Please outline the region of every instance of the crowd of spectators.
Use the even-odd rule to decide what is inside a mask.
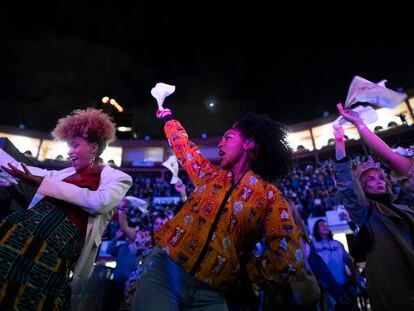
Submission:
[[[329,160],[316,164],[309,164],[303,165],[295,164],[291,173],[283,179],[278,180],[277,185],[280,190],[297,208],[300,212],[303,219],[305,220],[310,217],[318,217],[325,216],[325,211],[336,209],[341,204],[334,180],[332,170],[332,162]],[[356,155],[353,159],[355,164],[367,161],[369,157],[361,155]]]
[[[338,192],[335,186],[332,170],[332,162],[330,160],[315,164],[317,163],[303,165],[295,164],[291,173],[284,178],[277,181],[277,185],[281,192],[297,207],[305,221],[310,217],[324,217],[326,211],[337,209],[341,204]],[[179,199],[179,194],[175,189],[173,184],[170,185],[171,175],[167,174],[162,178],[159,172],[139,172],[132,174],[134,182],[128,194],[144,200],[149,203],[149,209],[152,213],[161,211],[171,216],[178,210],[182,203]],[[136,216],[141,212],[132,209],[130,217],[131,225],[138,225],[143,220]],[[189,179],[185,175],[180,173],[180,177],[186,186],[186,190],[189,195],[194,188]],[[352,158],[355,164],[367,161],[369,157],[361,155],[357,155]],[[174,196],[178,199],[173,200]],[[165,200],[156,200],[161,198]]]

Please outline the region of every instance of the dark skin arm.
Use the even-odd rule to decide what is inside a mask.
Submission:
[[[33,175],[30,172],[27,167],[24,163],[20,163],[23,169],[23,171],[22,171],[18,169],[10,163],[8,163],[9,168],[2,165],[1,166],[1,170],[5,171],[14,177],[18,178],[21,182],[35,186],[39,187],[44,178],[44,177]]]

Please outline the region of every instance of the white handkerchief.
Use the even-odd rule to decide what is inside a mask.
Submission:
[[[129,205],[140,210],[141,212],[145,214],[148,212],[147,208],[149,205],[149,203],[141,199],[131,196],[127,196],[125,197],[128,201]]]
[[[160,110],[164,109],[162,105],[166,97],[173,93],[175,91],[175,87],[174,85],[170,85],[163,83],[158,83],[152,88],[151,92],[152,96],[157,100],[158,106]]]
[[[179,166],[177,158],[175,155],[171,155],[168,159],[168,160],[162,163],[162,165],[169,169],[172,173],[172,178],[170,183],[172,184],[176,184],[179,181],[181,181],[179,177],[178,179],[178,174]]]
[[[376,84],[356,75],[352,81],[348,91],[347,97],[345,102],[344,107],[347,108],[358,102],[362,102],[372,104],[377,106],[390,108],[393,109],[400,103],[407,98],[407,94],[403,93],[396,92],[390,89],[386,88],[385,84],[386,80],[382,80]]]
[[[0,165],[2,165],[6,167],[8,167],[8,163],[12,163],[16,168],[22,169],[22,168],[19,162],[18,162],[12,157],[2,149],[0,147]],[[19,184],[18,179],[12,176],[8,173],[6,171],[2,170],[0,173],[0,178],[2,178],[10,183],[15,184]]]
[[[375,109],[369,106],[365,106],[359,105],[355,107],[351,109],[351,110],[356,112],[364,123],[366,124],[370,124],[375,123],[378,119],[378,114]],[[339,124],[344,126],[345,125],[351,125],[351,123],[347,121],[341,116],[340,116],[331,124],[335,125]]]

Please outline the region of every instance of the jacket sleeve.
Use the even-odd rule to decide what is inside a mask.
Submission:
[[[94,191],[61,181],[59,181],[50,177],[45,177],[38,189],[38,194],[51,197],[65,201],[79,206],[83,209],[91,214],[105,214],[118,205],[132,184],[132,179],[129,175],[117,170],[112,170],[111,172],[101,177],[101,182],[99,188]]]
[[[199,152],[199,147],[189,140],[185,130],[178,120],[168,120],[165,125],[164,128],[166,136],[180,164],[183,166],[192,182],[196,187],[206,174],[218,170]]]
[[[286,281],[290,273],[298,270],[304,266],[302,249],[299,240],[299,232],[293,218],[288,204],[279,191],[273,186],[268,192],[268,206],[266,215],[264,231],[265,235],[265,247],[264,254],[257,258],[253,258],[248,267],[249,275],[253,282],[260,282],[262,280],[268,280],[282,283]]]
[[[0,163],[1,165],[5,165],[7,167],[9,162],[14,165],[17,169],[22,170],[24,170],[23,169],[20,163],[13,158],[6,152],[2,149],[0,147]],[[27,166],[30,172],[34,175],[43,177],[48,175],[52,175],[57,171],[42,169],[37,167],[31,166]]]
[[[339,194],[343,201],[345,207],[349,213],[354,222],[360,225],[365,221],[368,214],[369,201],[366,198],[364,194],[360,184],[353,174],[352,169],[352,164],[350,160],[342,162],[334,162],[335,183],[338,190]]]
[[[29,166],[27,167],[32,175],[44,177],[48,176],[52,176],[53,175],[55,171],[53,170],[42,169],[42,168],[31,166]],[[23,169],[20,167],[19,165],[19,169]]]

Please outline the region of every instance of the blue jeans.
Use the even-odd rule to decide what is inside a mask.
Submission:
[[[191,275],[185,271],[157,246],[155,246],[144,264],[144,269],[135,294],[132,305],[132,310],[155,311],[185,310],[216,311],[227,311],[227,307],[224,292],[218,291],[211,288],[196,279]]]

